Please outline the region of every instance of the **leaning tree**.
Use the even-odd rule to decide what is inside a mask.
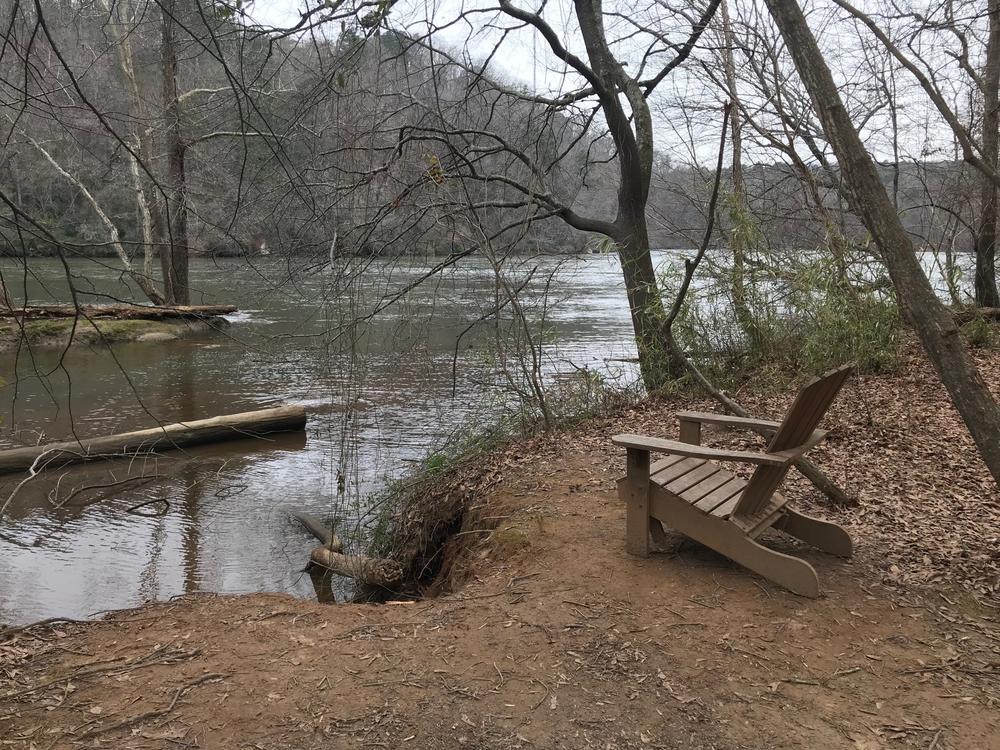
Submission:
[[[764,0],[781,34],[837,160],[851,207],[861,217],[875,242],[891,279],[903,314],[912,326],[995,480],[1000,484],[1000,408],[965,347],[954,317],[937,296],[920,264],[912,238],[906,231],[879,175],[873,158],[866,148],[844,103],[830,68],[797,0]],[[875,21],[848,5],[845,0],[833,1],[860,20],[892,50],[894,46]],[[992,179],[996,171],[969,145],[964,158]],[[957,135],[965,132],[961,125],[950,122]],[[916,68],[907,68],[919,79],[923,75]],[[941,115],[948,119],[949,108],[941,106]],[[934,87],[925,89],[933,97]]]

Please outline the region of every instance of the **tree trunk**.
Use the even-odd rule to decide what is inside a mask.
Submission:
[[[651,256],[645,218],[640,221],[636,221],[631,232],[620,240],[618,250],[637,347],[640,370],[644,386],[649,393],[658,390],[682,373],[682,366],[675,364],[665,331],[666,316]]]
[[[928,356],[966,425],[984,461],[996,481],[1000,485],[1000,409],[964,347],[955,320],[937,297],[918,261],[912,240],[905,230],[881,182],[875,166],[845,108],[836,85],[797,0],[764,0],[793,59],[840,166],[853,210],[861,217],[880,250],[896,292],[902,312],[915,329]]]
[[[157,304],[164,301],[148,274],[135,271],[127,250],[117,227],[108,214],[80,179],[68,171],[39,143],[25,133],[24,137],[49,163],[62,177],[73,185],[84,197],[108,232],[110,241],[118,256],[123,266],[124,270],[150,300]]]
[[[998,213],[996,184],[984,174],[981,178],[981,216],[976,240],[975,299],[977,305],[984,307],[1000,307],[1000,295],[997,288],[995,264]],[[1000,90],[1000,8],[1000,0],[989,0],[989,33],[986,51],[986,60],[982,81],[984,102],[982,143],[983,147],[983,160],[994,169],[998,166],[998,147],[1000,143]]]
[[[190,300],[188,273],[188,249],[185,162],[186,145],[182,137],[180,117],[181,112],[177,81],[177,57],[174,16],[176,0],[164,0],[162,6],[162,58],[165,119],[165,134],[167,157],[167,221],[168,241],[166,247],[161,248],[161,264],[166,301],[170,304],[188,304]]]
[[[620,179],[615,233],[637,346],[642,380],[648,392],[658,390],[683,372],[682,365],[673,362],[665,328],[666,315],[651,258],[646,211],[653,160],[653,125],[649,106],[641,85],[628,75],[609,47],[605,31],[601,0],[574,0],[575,11],[592,69],[602,83],[599,100],[616,147]],[[626,98],[630,115],[626,111],[621,99],[622,94]]]
[[[163,221],[156,195],[147,172],[153,163],[152,128],[144,98],[141,93],[136,73],[130,30],[135,22],[129,0],[119,0],[112,9],[109,0],[102,0],[102,7],[109,15],[109,26],[117,53],[119,64],[129,92],[134,110],[133,120],[129,127],[132,132],[132,146],[139,154],[129,153],[128,157],[133,190],[139,211],[143,235],[143,274],[149,286],[142,289],[153,304],[163,304],[166,300],[153,284],[152,267],[154,249],[164,247]]]
[[[753,350],[759,351],[759,330],[752,311],[748,303],[746,278],[747,224],[749,216],[746,205],[745,185],[742,172],[742,123],[735,66],[734,41],[727,1],[723,0],[720,6],[723,34],[725,79],[731,106],[729,112],[731,128],[732,160],[732,171],[731,176],[733,188],[732,202],[730,206],[730,247],[733,258],[733,270],[730,287],[735,317]]]
[[[123,304],[101,305],[27,305],[23,308],[19,307],[4,306],[0,298],[0,318],[16,317],[25,320],[83,317],[94,319],[104,319],[108,318],[156,320],[171,319],[201,319],[231,314],[237,312],[237,307],[232,305],[207,305],[163,307],[155,306]]]
[[[283,432],[304,430],[306,422],[306,411],[300,406],[287,406],[221,416],[107,436],[0,451],[0,474],[24,471],[34,468],[40,470],[57,468],[74,463],[128,457],[207,443],[253,438]]]

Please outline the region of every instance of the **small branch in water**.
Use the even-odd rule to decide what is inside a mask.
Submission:
[[[92,490],[111,488],[135,482],[148,482],[165,476],[161,474],[152,474],[150,475],[139,475],[107,483],[88,485],[78,487],[73,490],[62,500],[58,502],[53,501],[53,507],[57,510],[63,507],[71,500],[79,494]],[[58,484],[57,482],[56,495],[56,500],[58,500]],[[106,496],[99,499],[106,499],[111,496]],[[64,475],[59,478],[60,483],[61,481]],[[151,503],[156,501],[148,501]]]
[[[36,477],[38,473],[42,470],[49,459],[54,458],[59,451],[52,449],[41,452],[28,467],[28,475],[16,485],[0,508],[0,519],[2,517],[11,503],[22,488],[29,482]]]
[[[163,498],[156,498],[132,506],[125,511],[133,515],[147,517],[159,517],[164,516],[170,511],[170,502]],[[162,511],[154,510],[150,512],[139,512],[141,508],[156,504],[163,504]]]

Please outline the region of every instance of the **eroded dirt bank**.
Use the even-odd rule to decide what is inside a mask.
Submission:
[[[819,600],[801,599],[753,576],[704,548],[672,538],[668,549],[643,561],[624,554],[624,515],[613,490],[624,460],[605,438],[620,429],[672,436],[674,409],[708,404],[662,402],[644,405],[612,420],[596,420],[571,433],[512,446],[485,468],[493,479],[472,495],[475,511],[449,568],[455,592],[408,604],[331,606],[267,595],[240,597],[195,596],[117,614],[95,624],[63,624],[10,635],[0,645],[0,743],[14,747],[241,748],[419,747],[430,748],[1000,748],[1000,627],[997,623],[998,495],[928,371],[916,361],[901,375],[852,382],[826,425],[833,428],[830,444],[815,453],[816,462],[860,498],[858,509],[829,509],[808,485],[796,479],[788,487],[792,498],[851,527],[859,552],[849,563],[799,549],[816,567],[826,594]],[[761,414],[780,413],[785,395],[739,394]],[[754,445],[751,438],[706,432],[707,444]],[[983,357],[987,376],[1000,383],[1000,356]],[[777,536],[766,540],[778,548],[793,547]]]

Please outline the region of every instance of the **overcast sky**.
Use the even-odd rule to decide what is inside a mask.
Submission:
[[[390,24],[412,34],[422,34],[434,24],[434,43],[480,62],[502,41],[502,53],[493,57],[490,70],[493,75],[541,93],[564,93],[580,86],[580,77],[551,53],[546,42],[532,29],[515,29],[514,19],[485,9],[497,7],[495,0],[400,0],[392,11]],[[663,83],[652,104],[657,125],[657,149],[679,162],[695,157],[699,160],[713,159],[718,118],[713,115],[724,96],[691,75],[689,62]],[[922,92],[918,91],[907,73],[899,73],[896,81],[902,155],[911,158],[952,158],[952,138]],[[855,90],[868,97],[886,98],[872,83],[863,62],[862,36],[852,23],[835,19],[827,12],[815,12],[809,18],[845,92]],[[571,0],[548,0],[543,15],[567,47],[584,59],[586,55],[576,24]],[[663,4],[650,0],[624,3],[616,7],[611,0],[606,0],[605,11],[620,10],[630,16],[672,31],[671,40],[682,41],[690,31],[690,25],[678,21],[665,26]],[[298,22],[304,3],[299,0],[256,0],[249,10],[255,22],[286,28]],[[620,18],[605,16],[609,39],[627,36],[614,50],[634,71],[650,37],[643,40],[632,34],[633,28]],[[888,111],[867,120],[862,134],[878,159],[892,159]],[[691,125],[674,104],[682,101],[688,110],[702,110],[703,124]],[[710,54],[705,48],[717,41],[707,32],[696,55],[706,59]],[[773,160],[773,153],[749,153],[748,160]],[[941,50],[920,49],[921,54],[941,57]],[[538,7],[534,0],[519,0],[525,9]],[[334,36],[340,31],[340,23],[331,24],[328,33]],[[759,0],[731,0],[745,5]],[[944,64],[954,64],[954,60],[942,57]],[[922,10],[918,2],[912,9]]]

